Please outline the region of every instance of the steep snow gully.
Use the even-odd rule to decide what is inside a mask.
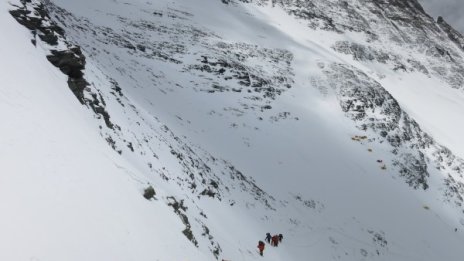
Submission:
[[[440,260],[459,261],[464,255],[464,135],[464,37],[441,18],[436,21],[427,15],[416,0],[324,0],[302,1],[278,0],[153,0],[13,0],[0,2],[0,114],[3,121],[0,130],[0,260],[68,261],[97,260],[180,260],[269,260]],[[278,248],[267,244],[261,257],[256,246],[268,233],[285,235]]]

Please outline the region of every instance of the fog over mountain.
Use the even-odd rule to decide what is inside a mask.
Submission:
[[[464,13],[464,1],[460,0],[420,0],[422,4],[428,13],[435,17],[443,16],[448,23],[455,27],[458,31],[464,32],[464,18],[461,13]]]

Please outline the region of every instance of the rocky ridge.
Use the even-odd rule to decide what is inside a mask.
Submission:
[[[321,64],[320,67],[326,77],[325,79],[313,79],[314,85],[325,93],[333,90],[339,101],[340,107],[345,114],[355,122],[361,131],[372,134],[356,140],[365,140],[368,144],[374,142],[382,143],[386,142],[395,158],[388,164],[397,170],[400,176],[404,178],[407,184],[416,189],[420,188],[425,190],[429,188],[428,180],[431,175],[431,170],[435,169],[441,172],[437,177],[446,188],[443,195],[448,200],[453,200],[456,206],[462,207],[462,195],[464,160],[453,155],[450,150],[436,142],[433,138],[423,131],[417,123],[405,112],[401,108],[397,101],[377,82],[358,69],[341,64]],[[446,173],[444,178],[441,173]]]
[[[282,8],[291,15],[300,20],[310,28],[331,31],[341,34],[349,34],[356,33],[360,34],[364,41],[345,41],[337,42],[332,48],[339,52],[351,55],[355,59],[363,61],[374,61],[382,63],[391,63],[391,69],[412,72],[417,71],[427,75],[432,75],[446,81],[452,88],[463,89],[464,83],[464,72],[462,52],[462,35],[452,28],[441,18],[436,21],[425,12],[417,0],[397,1],[390,0],[380,1],[363,0],[349,1],[324,0],[310,1],[282,0],[260,1],[240,1],[247,3],[254,3],[262,5],[271,4]],[[409,53],[393,51],[396,50],[409,50]],[[394,47],[385,45],[386,42],[393,43]]]

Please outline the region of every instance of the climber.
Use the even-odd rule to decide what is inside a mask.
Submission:
[[[266,236],[265,241],[267,241],[270,245],[271,238],[271,234],[270,233],[266,233]]]
[[[280,234],[278,235],[279,239],[279,243],[282,242],[283,236],[284,235]]]
[[[263,256],[263,252],[265,247],[265,243],[263,241],[259,241],[258,246],[257,246],[260,252],[260,255]]]
[[[270,244],[274,246],[277,247],[279,242],[279,238],[278,235],[273,235],[271,241],[272,239],[272,244]]]

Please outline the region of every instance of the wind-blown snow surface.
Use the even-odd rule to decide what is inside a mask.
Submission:
[[[399,174],[400,156],[419,151],[433,162],[440,145],[399,146],[395,155],[391,144],[380,138],[375,128],[364,131],[340,107],[340,100],[349,99],[350,85],[378,90],[391,108],[399,108],[382,88],[387,90],[423,129],[458,155],[463,156],[462,121],[442,115],[463,115],[462,89],[454,89],[432,72],[428,75],[393,71],[388,68],[391,64],[380,64],[358,61],[335,50],[334,43],[343,40],[364,41],[364,37],[354,32],[340,33],[310,28],[277,6],[235,3],[227,5],[219,1],[75,1],[57,0],[48,6],[54,20],[64,28],[69,41],[80,46],[86,56],[85,78],[90,84],[84,93],[89,100],[93,93],[104,106],[114,127],[108,128],[101,116],[80,104],[66,85],[66,78],[44,58],[52,47],[39,40],[36,48],[30,42],[31,34],[6,13],[14,7],[1,2],[1,34],[10,36],[0,38],[2,79],[0,111],[7,124],[1,127],[0,238],[0,260],[216,260],[405,260],[460,260],[464,253],[462,207],[452,198],[463,194],[458,184],[450,189],[443,184],[448,172],[459,183],[454,161],[439,170],[429,161],[426,191],[421,177]],[[262,240],[266,232],[284,233],[284,242],[277,248],[267,247],[262,259],[256,251],[257,240]],[[143,191],[150,183],[158,193],[150,202],[142,197]],[[404,123],[414,133],[413,142],[427,140],[414,124]],[[380,121],[385,111],[381,108],[367,115]],[[429,103],[437,104],[432,116]],[[59,48],[67,45],[60,37]]]

